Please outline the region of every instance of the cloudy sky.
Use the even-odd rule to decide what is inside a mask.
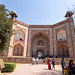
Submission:
[[[30,25],[51,25],[59,22],[66,19],[65,18],[64,16],[66,12],[67,11],[71,9],[72,9],[73,5],[75,4],[75,0],[0,0],[0,4],[4,4],[6,7],[8,9],[12,11],[16,11],[16,12],[18,16],[17,20],[21,21]]]

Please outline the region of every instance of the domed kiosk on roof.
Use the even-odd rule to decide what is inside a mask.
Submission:
[[[11,11],[10,14],[12,19],[13,19],[18,17],[15,11]]]
[[[72,17],[73,14],[75,14],[71,11],[67,11],[65,17],[68,18]]]

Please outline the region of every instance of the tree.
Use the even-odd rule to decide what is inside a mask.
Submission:
[[[9,13],[10,14],[8,9],[5,8],[5,5],[1,4],[0,5],[0,52],[4,51],[4,50],[8,49],[10,38],[13,34],[13,31],[12,26],[13,22],[11,18],[9,17]]]

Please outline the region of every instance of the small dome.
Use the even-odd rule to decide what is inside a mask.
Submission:
[[[67,13],[72,13],[72,11],[67,11]]]
[[[12,12],[17,13],[15,11]]]

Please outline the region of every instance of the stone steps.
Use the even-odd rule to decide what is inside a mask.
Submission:
[[[38,62],[38,64],[43,64],[44,62],[43,63],[44,60],[43,59],[39,59]]]

